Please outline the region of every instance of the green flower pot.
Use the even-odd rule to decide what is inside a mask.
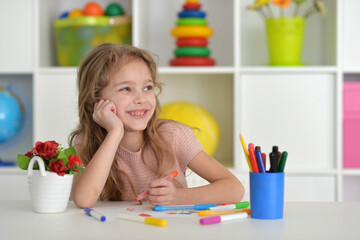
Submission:
[[[305,25],[305,19],[300,17],[295,17],[291,18],[287,17],[282,17],[280,18],[271,18],[266,20],[266,27],[269,56],[270,60],[269,65],[274,66],[303,66],[301,59],[302,54],[303,36]]]

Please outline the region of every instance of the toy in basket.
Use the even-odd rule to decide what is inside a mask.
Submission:
[[[94,2],[90,2],[84,6],[84,10],[75,9],[70,12],[66,12],[61,14],[59,19],[54,22],[57,56],[58,64],[61,66],[77,66],[85,55],[86,56],[92,49],[98,45],[106,42],[118,44],[131,44],[131,17],[125,14],[125,13],[121,6],[115,3],[109,4],[104,12],[100,5]]]

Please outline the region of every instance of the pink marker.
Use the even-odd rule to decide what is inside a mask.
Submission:
[[[138,201],[142,199],[148,195],[149,193],[149,189],[148,189],[144,191],[138,195],[134,201]],[[174,171],[167,176],[162,179],[170,180],[174,178],[178,175],[178,171],[174,170],[176,171]]]
[[[216,216],[212,217],[204,218],[200,219],[200,224],[204,225],[218,223],[222,222],[227,221],[233,220],[246,218],[249,215],[245,212],[241,212],[241,213],[232,214]]]

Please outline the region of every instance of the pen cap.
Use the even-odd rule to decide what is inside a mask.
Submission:
[[[250,172],[250,197],[251,217],[261,219],[279,219],[283,218],[284,194],[284,172],[268,173],[254,173]]]

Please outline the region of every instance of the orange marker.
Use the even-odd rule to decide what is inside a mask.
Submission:
[[[148,195],[149,193],[149,189],[146,190],[139,194],[135,200],[133,201],[138,201],[142,199]],[[167,176],[162,179],[170,180],[174,178],[178,175],[178,171],[174,170],[176,171],[174,171]]]
[[[223,215],[239,213],[244,212],[248,213],[249,216],[251,213],[250,207],[245,209],[233,210],[223,211],[219,211],[203,210],[198,212],[198,215],[201,216],[214,216]]]

